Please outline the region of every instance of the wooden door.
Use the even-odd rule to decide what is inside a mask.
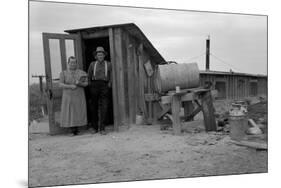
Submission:
[[[75,35],[50,33],[42,33],[43,40],[44,56],[45,63],[46,85],[46,91],[49,121],[49,128],[50,134],[56,134],[61,133],[65,131],[64,129],[60,128],[59,124],[60,120],[61,101],[62,95],[62,90],[59,86],[59,78],[60,72],[67,69],[67,61],[68,57],[73,56],[77,58],[79,68],[83,70],[83,65],[81,51],[81,40],[79,35]]]

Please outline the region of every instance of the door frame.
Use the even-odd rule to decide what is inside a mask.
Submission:
[[[65,40],[70,39],[74,41],[74,52],[75,56],[77,59],[79,68],[83,70],[83,63],[81,49],[81,36],[76,34],[72,34],[50,33],[44,33],[43,31],[42,36],[43,41],[44,59],[45,64],[46,86],[47,102],[49,121],[49,131],[51,135],[58,134],[66,131],[62,128],[57,125],[55,118],[54,106],[53,91],[53,81],[51,65],[51,59],[50,52],[49,39],[55,39],[59,40],[60,49],[61,63],[62,71],[67,69],[67,61],[65,44]]]

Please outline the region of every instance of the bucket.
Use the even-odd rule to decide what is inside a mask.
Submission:
[[[136,124],[138,125],[142,125],[143,123],[143,116],[141,115],[136,115]]]

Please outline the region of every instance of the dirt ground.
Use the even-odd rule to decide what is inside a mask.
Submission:
[[[160,125],[145,126],[133,126],[128,130],[117,132],[111,132],[104,136],[97,134],[92,134],[85,132],[75,138],[68,135],[50,136],[42,134],[30,134],[29,141],[29,186],[44,186],[70,184],[107,182],[153,179],[205,176],[214,175],[267,172],[267,151],[263,150],[258,150],[236,145],[231,143],[228,134],[220,132],[215,132],[205,133],[202,120],[198,120],[184,124],[185,132],[180,136],[173,135],[171,129],[160,131]]]

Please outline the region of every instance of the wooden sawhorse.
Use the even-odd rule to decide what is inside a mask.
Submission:
[[[216,90],[213,90],[201,88],[195,88],[193,89],[186,89],[179,92],[171,92],[167,95],[161,97],[160,105],[162,108],[162,110],[158,116],[158,120],[159,119],[166,115],[172,120],[173,125],[173,131],[176,136],[181,134],[181,126],[180,113],[181,105],[183,102],[184,106],[185,116],[185,120],[192,120],[194,116],[202,110],[204,118],[205,131],[216,131],[217,129],[214,113],[213,101],[212,96],[215,96],[217,92]],[[197,108],[195,110],[193,106],[193,100],[197,104]],[[167,113],[171,111],[171,115]]]

